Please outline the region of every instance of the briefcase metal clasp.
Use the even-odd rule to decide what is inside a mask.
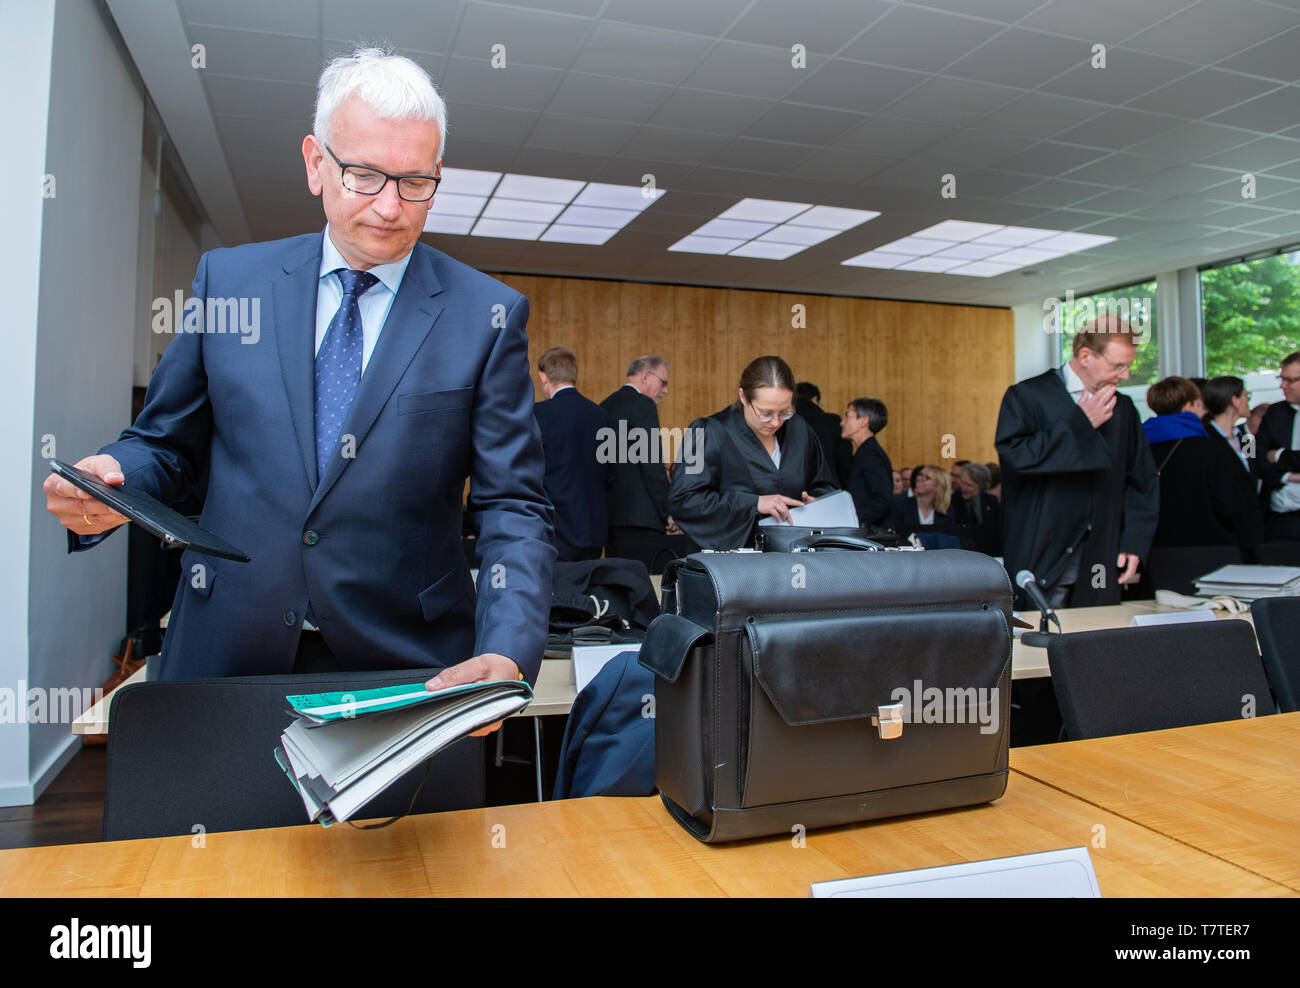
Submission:
[[[902,702],[894,704],[878,706],[878,715],[872,715],[872,725],[877,727],[880,738],[886,740],[900,737],[903,730],[903,710],[904,706]]]

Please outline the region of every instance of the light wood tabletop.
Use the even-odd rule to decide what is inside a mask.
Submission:
[[[1296,712],[1178,729],[1011,750],[1012,771],[1052,786],[1107,811],[1300,892],[1300,712]]]
[[[1104,896],[1285,896],[1287,887],[1014,772],[1005,796],[993,804],[806,833],[804,847],[789,835],[721,845],[702,845],[672,821],[657,798],[589,798],[414,816],[377,831],[309,826],[205,835],[201,840],[190,836],[0,851],[0,896],[596,896],[805,896],[814,882],[1087,845]]]

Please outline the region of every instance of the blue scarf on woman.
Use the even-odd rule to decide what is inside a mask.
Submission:
[[[1172,414],[1154,416],[1143,423],[1148,443],[1152,445],[1189,437],[1207,437],[1208,433],[1201,421],[1193,412],[1186,411]]]

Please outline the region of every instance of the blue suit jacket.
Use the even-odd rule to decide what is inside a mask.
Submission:
[[[555,531],[558,549],[560,541],[572,548],[589,548],[605,546],[608,536],[606,496],[613,479],[611,463],[599,463],[600,429],[613,429],[611,419],[603,409],[580,394],[574,386],[558,391],[551,399],[536,403],[534,413],[541,435],[545,459],[545,490],[555,509]]]
[[[543,462],[527,365],[527,298],[489,277],[418,242],[341,431],[341,443],[352,437],[353,457],[338,452],[318,477],[314,444],[314,334],[322,233],[213,251],[202,257],[192,288],[195,299],[246,297],[260,306],[260,334],[178,333],[155,372],[139,419],[105,450],[121,462],[126,482],[173,504],[207,474],[202,524],[253,556],[246,564],[187,552],[162,654],[160,677],[170,679],[290,672],[307,607],[332,651],[357,665],[379,669],[452,665],[484,651],[505,654],[535,683],[544,648],[553,564],[552,509],[543,492]],[[459,543],[465,477],[471,477],[470,512],[477,529],[478,599]]]

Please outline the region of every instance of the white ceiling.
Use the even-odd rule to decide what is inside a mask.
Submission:
[[[487,270],[1006,305],[1113,285],[1300,239],[1300,0],[542,0],[507,3],[457,0],[177,0],[184,31],[207,51],[200,76],[219,142],[255,240],[292,235],[322,226],[320,206],[306,191],[299,146],[310,125],[315,80],[324,60],[359,41],[392,43],[427,69],[449,104],[448,166],[637,185],[648,172],[667,194],[601,247],[440,235],[426,239],[455,257]],[[1118,240],[1091,250],[990,279],[842,266],[843,260],[949,218],[1117,236]],[[881,211],[882,216],[783,261],[671,253],[668,246],[747,196]],[[506,69],[492,69],[488,59],[495,44],[505,45]],[[791,67],[793,44],[807,45],[807,68]],[[956,175],[956,199],[939,195],[943,175]],[[1240,195],[1245,172],[1256,175],[1256,199]],[[1105,69],[1088,64],[1097,43],[1107,45]]]

